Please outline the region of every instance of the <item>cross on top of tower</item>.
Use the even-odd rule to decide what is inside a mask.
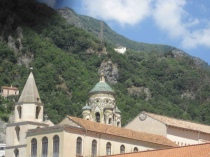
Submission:
[[[101,72],[100,77],[100,82],[105,82],[105,79],[104,74],[105,73]]]
[[[48,115],[46,113],[44,117],[46,122],[47,118],[48,120]]]

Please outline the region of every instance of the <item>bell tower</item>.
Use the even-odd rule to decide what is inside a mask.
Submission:
[[[15,105],[15,117],[14,122],[30,121],[37,122],[42,122],[43,120],[43,105],[40,98],[36,84],[34,78],[33,73],[31,72],[28,78],[21,95],[18,101]]]
[[[44,124],[43,121],[43,111],[44,107],[41,101],[37,87],[34,78],[33,73],[31,72],[27,80],[20,97],[18,101],[15,105],[14,114],[14,123],[7,124],[6,133],[6,156],[11,157],[25,157],[26,155],[26,132],[30,129],[34,129],[38,127],[44,127],[49,125]]]
[[[119,109],[117,108],[115,98],[115,93],[111,87],[106,83],[105,78],[103,73],[101,73],[99,82],[93,87],[89,93],[89,100],[87,105],[82,108],[83,112],[82,111],[83,117],[83,119],[85,119],[101,123],[117,126],[121,127],[121,113]]]

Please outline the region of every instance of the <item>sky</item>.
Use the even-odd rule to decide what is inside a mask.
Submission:
[[[199,57],[210,65],[210,0],[39,0],[54,8],[58,8],[69,7],[76,11],[78,14],[90,16],[103,21],[109,25],[114,31],[134,41],[157,44],[171,45],[180,49],[192,56]]]

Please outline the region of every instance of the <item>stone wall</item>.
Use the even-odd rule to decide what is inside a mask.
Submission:
[[[5,143],[6,141],[5,142],[6,138],[5,129],[6,123],[4,121],[0,120],[0,143]]]

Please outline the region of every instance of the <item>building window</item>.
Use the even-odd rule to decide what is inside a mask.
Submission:
[[[22,116],[22,107],[20,106],[17,107],[19,118],[20,120]]]
[[[21,127],[17,126],[15,128],[17,140],[18,142],[20,139],[20,128]]]
[[[37,141],[34,137],[31,142],[31,157],[37,157]]]
[[[109,124],[111,124],[112,120],[113,119],[109,118],[108,123]]]
[[[126,146],[122,145],[120,147],[120,154],[126,153],[125,152],[125,147]]]
[[[36,109],[36,119],[38,119],[39,115],[41,109],[40,106],[37,106]]]
[[[82,150],[82,138],[80,137],[77,138],[76,149],[76,153],[77,155],[81,155],[82,153],[81,154]]]
[[[134,149],[134,152],[137,152],[138,150],[138,148],[136,146]]]
[[[100,114],[98,112],[94,115],[96,116],[96,122],[100,122]]]
[[[96,157],[97,155],[97,142],[98,141],[94,140],[92,142],[92,157]]]
[[[117,122],[117,126],[120,127],[120,122]]]
[[[19,150],[17,149],[15,149],[14,152],[15,157],[19,157]]]
[[[106,155],[111,155],[111,143],[109,141],[106,145]]]
[[[59,157],[59,136],[57,135],[55,135],[53,139],[53,157]]]
[[[47,137],[44,137],[42,140],[42,157],[47,157],[48,151],[48,141]]]

